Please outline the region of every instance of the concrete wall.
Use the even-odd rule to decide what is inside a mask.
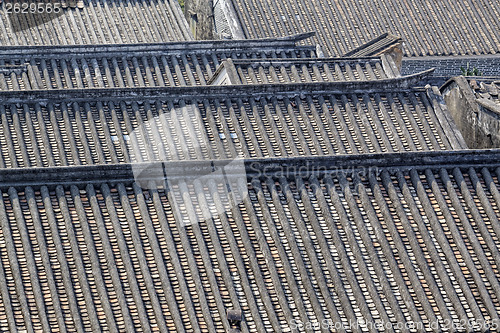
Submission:
[[[469,148],[473,149],[494,148],[500,148],[500,112],[485,107],[478,103],[474,94],[467,81],[464,77],[458,77],[447,83],[441,90],[449,111],[462,134]]]
[[[214,35],[214,23],[213,0],[185,0],[185,4],[184,13],[189,26],[193,35],[195,39],[200,40],[210,40],[217,39]]]

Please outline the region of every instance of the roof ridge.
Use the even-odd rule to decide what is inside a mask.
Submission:
[[[183,41],[155,43],[134,43],[112,44],[65,45],[41,45],[19,46],[4,46],[0,45],[0,56],[9,55],[64,55],[69,53],[73,56],[114,52],[121,52],[125,51],[132,52],[145,52],[150,53],[154,52],[177,51],[192,52],[198,50],[207,50],[215,51],[218,49],[229,49],[233,50],[234,48],[249,49],[258,47],[295,46],[298,42],[314,36],[316,32],[310,32],[275,38],[271,38],[240,40],[223,40],[201,41]],[[307,49],[316,49],[312,46],[308,46]]]
[[[261,96],[280,94],[296,96],[305,92],[312,93],[335,93],[342,94],[405,91],[410,90],[423,79],[432,73],[435,69],[430,69],[420,73],[388,79],[359,81],[324,82],[253,85],[205,86],[163,87],[108,88],[61,89],[45,90],[13,91],[0,91],[0,102],[5,103],[46,102],[55,102],[93,100],[111,99],[124,101],[129,100],[137,100],[138,96],[145,98],[199,98],[236,96],[261,94]]]
[[[257,176],[264,172],[268,176],[276,174],[281,174],[285,171],[320,174],[326,172],[336,172],[353,173],[360,169],[376,170],[399,171],[406,169],[434,169],[447,168],[481,166],[497,166],[500,159],[500,149],[483,149],[475,150],[424,151],[412,152],[355,154],[277,158],[252,158],[242,159],[247,175]],[[145,162],[141,163],[106,164],[96,165],[66,166],[25,168],[8,168],[0,169],[0,189],[28,186],[49,186],[54,184],[73,183],[92,184],[106,182],[130,182],[134,180],[134,169],[144,165],[151,166],[148,174],[141,174],[141,177],[150,177],[155,180],[164,176],[163,162]],[[169,176],[174,177],[179,175],[184,177],[192,172],[199,174],[200,168],[206,165],[211,160],[181,160],[179,161],[169,161]],[[231,160],[217,160],[217,164],[229,169]],[[237,172],[244,171],[239,167]]]

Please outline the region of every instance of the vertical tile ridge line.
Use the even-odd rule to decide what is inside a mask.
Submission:
[[[17,329],[16,321],[15,320],[13,308],[10,296],[8,289],[4,267],[2,260],[0,260],[0,292],[2,305],[5,310],[6,319],[8,328],[10,332],[15,332]],[[5,212],[0,212],[0,219],[7,218],[4,216]],[[2,241],[6,242],[5,236],[3,234]],[[0,209],[4,209],[1,206]],[[5,325],[4,321],[2,324]],[[8,260],[9,255],[7,255]]]
[[[463,175],[459,168],[453,168],[453,176],[457,183],[459,184],[460,190],[472,214],[472,219],[477,225],[482,237],[483,237],[487,246],[491,252],[497,267],[500,267],[500,252],[496,246],[492,236],[486,226],[486,224],[474,201],[473,197],[466,183]],[[484,197],[480,197],[481,202],[484,206],[484,209],[489,213],[488,218],[494,217],[492,221],[493,222],[498,220],[491,211],[491,207],[489,202],[485,202]],[[472,182],[477,184],[476,190],[481,185],[473,168],[469,168],[468,172]],[[490,272],[491,277],[495,275],[494,273]],[[491,265],[488,267],[492,268]]]
[[[420,212],[419,213],[415,199],[411,193],[407,182],[404,176],[401,172],[397,172],[397,177],[398,185],[411,211],[418,230],[431,257],[440,280],[443,281],[444,288],[461,320],[467,320],[466,309],[462,306],[462,302],[455,288],[450,288],[453,284],[445,267],[430,236]],[[462,291],[468,299],[470,303],[468,304],[474,314],[478,318],[482,318],[482,315],[474,300],[471,292],[467,285],[461,285]],[[458,280],[464,283],[467,283],[460,271],[456,273],[459,275]],[[446,257],[450,257],[448,263],[454,262],[450,255]],[[413,169],[410,173],[410,178],[412,173]],[[453,268],[453,264],[449,265]]]
[[[189,289],[188,289],[181,264],[176,250],[174,241],[168,225],[167,218],[159,196],[160,195],[156,187],[152,191],[153,203],[159,219],[162,234],[166,239],[167,248],[180,286],[179,288],[188,315],[193,324],[194,330],[198,332],[201,331],[194,320],[195,316],[195,311],[193,305],[190,301]],[[169,311],[173,313],[172,316],[177,329],[182,330],[184,325],[182,321],[177,302],[175,302],[175,296],[170,282],[168,273],[165,265],[163,256],[160,257],[156,256],[156,262],[160,275],[160,279],[167,297],[167,303],[169,307]],[[156,236],[150,239],[156,249],[161,253],[158,237]]]
[[[193,247],[199,246],[198,244],[194,245],[192,239],[186,230],[187,226],[191,228],[192,224],[198,223],[198,216],[196,215],[195,208],[191,200],[189,195],[183,195],[182,198],[184,207],[187,212],[190,224],[187,224],[185,220],[180,220],[183,218],[182,213],[174,214],[176,225],[181,239],[181,243],[186,253],[187,261],[189,268],[197,294],[202,312],[203,319],[210,332],[215,332],[215,327],[208,302],[207,297],[201,276],[200,272],[196,258],[194,254]],[[175,183],[179,188],[182,193],[189,193],[189,190],[185,180],[181,179]],[[173,203],[178,202],[175,198],[172,188],[168,188],[168,200]],[[200,249],[199,248],[200,256],[203,256]],[[171,207],[173,208],[173,210],[181,208]],[[171,184],[166,184],[166,188]]]
[[[444,234],[434,208],[433,208],[425,189],[416,170],[410,171],[411,184],[416,190],[418,198],[422,203],[423,208],[430,220],[429,225],[432,229],[438,243],[439,247],[441,247],[445,255],[450,266],[458,280],[467,299],[473,313],[482,315],[478,305],[463,273],[455,255],[446,237]],[[426,226],[422,226],[421,229],[425,230]],[[426,233],[422,232],[422,235],[429,235]],[[405,180],[404,186],[408,186]]]
[[[366,299],[359,286],[357,277],[350,262],[344,242],[341,237],[330,214],[324,214],[328,220],[329,233],[331,233],[333,241],[339,254],[339,259],[344,270],[347,279],[353,291],[353,293],[357,306],[364,316],[366,321],[370,322],[374,322],[374,320],[370,310],[367,305]],[[342,205],[331,176],[327,175],[325,181],[327,189],[336,210],[339,214],[342,220],[348,221],[348,215],[343,205]],[[346,314],[355,318],[353,322],[359,322],[353,310],[351,305],[347,303],[344,310]],[[330,261],[331,256],[325,256],[327,261]],[[335,267],[334,263],[330,262],[330,263],[331,267]],[[321,201],[325,199],[324,194],[321,199]],[[373,331],[373,327],[369,327],[369,330]],[[306,193],[301,196],[305,197]],[[299,189],[299,184],[296,185]],[[331,273],[335,273],[333,270]]]
[[[291,156],[298,156],[299,154],[298,149],[294,143],[294,140],[286,122],[283,112],[276,97],[273,97],[271,101],[272,104],[277,116],[277,120],[275,122],[275,126],[283,128],[282,134],[286,135],[285,136],[286,140],[281,139],[285,149],[284,152],[285,152],[287,148],[291,150]],[[283,154],[283,156],[289,156],[287,152],[287,154]]]
[[[357,147],[349,130],[349,125],[345,120],[344,115],[338,104],[339,100],[335,96],[332,95],[328,96],[328,100],[332,107],[332,112],[329,111],[328,114],[329,121],[335,124],[335,119],[337,119],[338,124],[340,127],[339,129],[336,124],[334,127],[339,134],[344,133],[345,139],[347,142],[347,147],[345,147],[346,153],[350,153],[352,152],[356,154],[360,153]],[[343,99],[339,102],[343,103]]]
[[[314,289],[308,276],[307,270],[305,266],[304,261],[299,249],[296,244],[294,235],[284,211],[282,205],[278,196],[276,187],[273,179],[268,178],[266,182],[272,197],[273,203],[277,212],[279,221],[284,231],[287,240],[291,249],[291,254],[299,270],[299,277],[301,281],[305,286],[306,292],[309,298],[313,300],[314,304],[319,304]],[[280,249],[280,256],[285,264],[284,267],[285,273],[289,281],[289,286],[293,295],[301,295],[297,284],[296,279],[291,267],[290,261],[283,246],[279,246],[279,237],[276,228],[272,228],[273,238],[276,238],[275,242]],[[307,311],[301,298],[295,296],[293,300],[298,310],[298,314],[301,318],[302,322],[306,323],[310,320],[307,315]],[[335,309],[333,314],[337,322],[341,322],[340,316]],[[286,180],[280,179],[281,184],[287,184]],[[269,216],[268,210],[265,215]],[[262,205],[263,209],[267,206]],[[284,188],[285,185],[280,185]],[[269,221],[273,221],[271,218]],[[334,277],[338,277],[336,274]]]
[[[343,225],[348,241],[354,255],[356,262],[360,267],[360,273],[365,283],[368,292],[383,323],[387,323],[391,322],[386,309],[385,308],[378,290],[372,278],[367,265],[361,252],[361,249],[355,234],[350,225],[349,220],[344,220]],[[341,172],[338,176],[339,183],[350,211],[353,216],[352,220],[357,224],[364,223],[359,206],[356,204],[354,195],[349,187],[348,181]],[[392,293],[390,286],[387,289],[387,281],[384,281],[384,277],[378,276],[382,283],[382,289],[386,292]],[[373,266],[380,265],[380,263],[373,259]],[[380,267],[378,268],[374,267],[375,272],[384,270]],[[399,311],[396,307],[393,311]],[[358,230],[362,235],[362,231]],[[361,236],[362,240],[363,242],[363,236]]]
[[[48,120],[50,127],[51,125],[52,132],[54,136],[55,145],[57,148],[56,152],[59,156],[59,161],[55,161],[55,165],[68,165],[68,160],[66,154],[66,150],[64,146],[64,142],[59,125],[59,123],[56,115],[56,111],[53,103],[47,104],[46,110],[48,114]],[[55,148],[53,144],[49,144],[52,149]],[[49,143],[50,141],[50,135],[49,137]]]
[[[374,151],[378,151],[382,152],[388,150],[379,139],[376,134],[383,136],[383,128],[381,128],[382,132],[381,133],[376,131],[376,127],[373,127],[369,118],[372,118],[369,114],[370,110],[368,105],[365,105],[368,112],[366,112],[362,105],[365,104],[365,101],[359,101],[364,99],[365,94],[356,94],[351,97],[353,103],[356,109],[359,116],[360,124],[359,122],[360,129],[363,128],[366,135],[369,138],[371,146],[373,147]]]
[[[325,218],[328,229],[332,235],[334,245],[342,254],[347,256],[343,243],[338,233],[332,232],[334,229],[335,222],[329,210],[329,206],[318,179],[310,176],[309,180],[311,185],[311,189],[320,204],[322,215]],[[339,273],[333,260],[331,252],[327,250],[329,247],[324,233],[320,226],[316,225],[317,217],[311,213],[307,216],[311,221],[315,221],[311,225],[320,242],[320,248],[323,249],[323,256],[325,260],[331,276],[337,286],[343,286],[344,284],[338,275]],[[340,302],[349,324],[358,323],[359,318],[357,318],[345,289],[341,287],[335,287],[336,292],[340,298]],[[338,204],[340,199],[332,195],[331,191],[334,191],[330,184],[331,178],[327,174],[325,181],[326,190],[331,197],[336,199],[333,200],[341,220],[347,217],[345,210]],[[311,202],[307,198],[303,193],[304,202],[314,210]],[[357,302],[362,304],[359,300],[362,295],[355,296]],[[306,186],[298,182],[297,188]],[[355,331],[362,330],[358,326]],[[360,305],[361,310],[365,305]],[[345,267],[341,259],[341,264]],[[349,276],[349,272],[345,275]]]
[[[358,230],[368,253],[372,254],[372,260],[375,272],[381,283],[381,288],[385,295],[387,295],[388,300],[387,300],[394,315],[397,323],[402,323],[407,322],[401,306],[393,292],[391,284],[388,279],[380,257],[376,254],[376,250],[369,235],[369,231],[366,227],[365,223],[361,219],[354,218]],[[361,200],[361,204],[366,211],[366,215],[370,221],[370,225],[376,228],[377,223],[378,223],[375,210],[374,210],[365,186],[361,181],[357,175],[355,175],[354,185],[359,192],[359,196]],[[403,331],[409,332],[409,327],[404,327]],[[393,265],[392,269],[396,269]]]
[[[408,118],[417,138],[418,142],[416,143],[427,150],[432,150],[427,143],[425,133],[422,132],[422,128],[418,124],[417,120],[422,120],[419,118],[420,114],[416,114],[418,110],[411,110],[415,108],[413,104],[414,103],[408,104],[407,95],[400,92],[396,94],[403,107],[405,113]]]
[[[330,140],[327,133],[327,129],[325,125],[320,116],[320,113],[317,108],[312,97],[309,94],[306,98],[306,100],[314,121],[316,124],[319,135],[318,140],[320,137],[322,142],[326,147],[326,152],[322,147],[322,151],[320,155],[335,155],[335,149],[333,144]],[[318,105],[322,96],[318,99],[317,97]],[[315,133],[314,128],[311,127]]]
[[[13,142],[9,124],[9,120],[7,114],[6,106],[5,105],[0,105],[0,116],[2,124],[4,137],[6,141],[7,142],[11,143]],[[14,167],[14,168],[18,167],[17,158],[16,159],[14,148],[12,144],[8,144],[7,147],[7,151],[6,153],[11,162],[11,163],[10,167]],[[4,162],[7,167],[8,165],[9,164],[5,162],[5,158],[4,157]],[[7,105],[8,108],[10,106],[8,105]]]
[[[223,326],[226,331],[230,331],[231,329],[230,325],[226,316],[226,310],[223,306],[219,288],[216,277],[215,277],[211,260],[207,246],[202,234],[202,231],[199,225],[203,221],[194,221],[190,224],[196,239],[196,243],[199,248],[200,256],[201,256],[206,275],[208,276],[208,281],[210,285],[210,291],[213,292],[216,303],[216,307],[219,312]],[[200,180],[194,180],[194,188],[196,192],[196,196],[199,201],[200,199],[206,203],[203,193],[204,192]],[[187,209],[196,209],[195,205],[192,201],[190,196],[185,200]],[[208,205],[199,205],[202,211],[207,209]],[[210,329],[215,329],[215,327],[211,327]],[[202,223],[206,223],[209,221],[205,221]],[[210,218],[206,219],[210,221]]]
[[[70,122],[70,117],[69,113],[68,106],[66,103],[62,103],[61,106],[61,112],[63,116],[63,120],[66,133],[68,137],[69,144],[71,153],[70,157],[74,164],[76,165],[80,165],[82,164],[79,156],[75,138],[73,134],[73,128],[71,123]]]
[[[237,293],[232,282],[231,273],[227,264],[225,255],[223,251],[214,221],[214,217],[206,219],[206,221],[210,239],[212,242],[218,261],[218,263],[221,267],[222,279],[224,280],[225,286],[228,290],[233,305],[233,309],[242,310],[238,298]],[[209,180],[208,183],[209,188],[214,201],[218,207],[217,207],[216,211],[220,212],[224,210],[221,206],[221,200],[213,180]],[[195,185],[201,207],[208,207],[208,203],[203,193],[207,194],[203,189],[200,182],[196,182]],[[224,312],[223,304],[218,305],[219,311],[221,311],[222,319],[224,327],[228,326],[227,319],[224,315]],[[227,219],[223,213],[219,215],[219,217],[222,223],[228,224]],[[220,295],[218,295],[220,292],[217,286],[217,291],[215,296],[218,302],[221,303]],[[242,321],[242,330],[248,330],[246,322]],[[205,245],[203,250],[208,252],[206,245]],[[196,232],[201,234],[201,230],[199,228]],[[225,329],[230,330],[230,327]]]
[[[383,227],[378,218],[371,218],[372,222],[371,226],[374,228],[374,232],[377,239],[381,244],[382,251],[383,251],[395,280],[401,293],[404,304],[415,323],[422,322],[422,317],[416,307],[415,301],[411,295],[407,285],[403,276],[403,270],[400,269],[397,261],[396,261],[394,253],[384,232]],[[393,225],[392,219],[393,219],[381,190],[380,185],[374,174],[370,172],[368,178],[373,195],[379,206],[381,212],[384,220]],[[362,194],[365,198],[364,199],[372,213],[375,214],[375,209],[372,203],[370,202],[366,188],[363,188]],[[408,257],[401,259],[406,270],[411,268],[411,264]],[[410,277],[410,283],[415,286],[415,274],[412,279]],[[422,303],[419,298],[421,298],[424,293],[420,293],[417,299]],[[401,248],[401,244],[396,245],[396,251]]]
[[[27,228],[17,191],[12,186],[8,191],[10,199],[11,199],[13,212],[15,217],[21,240],[24,254],[26,259],[27,269],[30,275],[29,278],[34,296],[37,310],[37,315],[35,316],[39,318],[43,330],[48,332],[52,330],[47,315],[45,298],[41,288],[38,272],[38,269],[35,261]]]
[[[434,120],[431,113],[430,115],[431,121],[429,121],[425,114],[428,110],[422,110],[415,96],[416,95],[412,93],[410,93],[406,96],[412,105],[416,114],[420,117],[417,117],[421,120],[423,127],[423,133],[425,137],[429,139],[432,145],[432,146],[428,147],[433,150],[439,150],[440,146],[436,138],[437,133],[433,132],[431,127],[428,125]],[[426,102],[424,97],[423,100],[424,104],[427,108]],[[446,135],[440,135],[444,139],[446,140]],[[435,129],[440,132],[442,132],[438,130],[441,129],[439,127]],[[438,133],[441,134],[443,133]]]
[[[263,221],[273,221],[265,198],[260,180],[253,178],[251,184],[257,196],[258,202],[263,214]],[[288,259],[285,252],[273,223],[269,223],[269,230],[273,242],[274,242],[282,263],[287,266],[287,270],[291,272]],[[314,305],[314,312],[316,313],[319,323],[326,319],[321,311],[321,306],[317,297],[313,289],[308,290],[311,301]],[[273,261],[271,273],[272,279],[276,282],[281,281],[277,272],[276,267]],[[285,318],[293,318],[292,312],[289,306],[282,306]],[[268,240],[263,242],[265,248],[264,255],[274,259],[270,250]],[[284,302],[279,302],[287,304],[289,303],[285,301],[287,298],[283,291],[283,288],[278,288],[277,293],[281,296],[279,296]],[[260,229],[256,233],[258,238],[265,240],[266,238]],[[294,275],[287,277],[294,281]],[[337,314],[336,319],[340,320],[340,316]],[[302,274],[306,274],[307,270],[300,273]],[[335,307],[330,309],[336,311]],[[309,283],[308,288],[312,287]],[[316,264],[316,268],[320,267]],[[297,289],[295,285],[293,289]]]
[[[100,188],[105,200],[106,208],[110,218],[120,251],[121,259],[123,261],[127,275],[127,279],[130,285],[131,292],[136,306],[141,326],[145,331],[150,331],[150,325],[143,301],[140,295],[140,291],[136,277],[135,271],[129,255],[129,249],[123,234],[117,214],[115,205],[113,201],[109,187],[107,184],[102,184]],[[165,329],[167,328],[163,327],[161,328]]]
[[[241,212],[239,207],[232,207],[231,210],[246,253],[247,253],[250,264],[250,269],[255,273],[255,283],[259,290],[261,296],[261,300],[265,307],[268,317],[268,319],[271,323],[275,332],[281,332],[282,328],[280,327],[279,323],[272,312],[273,307],[273,303],[270,296],[262,275],[262,271],[257,260],[256,249],[254,248],[247,228],[252,226],[252,230],[256,230],[256,224],[257,224],[255,215],[250,216],[251,212],[248,210],[253,206],[248,197],[243,200],[243,205],[242,209],[249,214],[250,225],[245,221],[242,210]],[[266,329],[262,326],[262,322],[257,321],[262,330],[262,332]],[[263,241],[258,239],[259,247]],[[243,274],[247,271],[246,269],[239,274]],[[236,242],[234,238],[230,240]],[[236,253],[241,252],[238,249]]]
[[[31,314],[23,284],[19,266],[17,253],[15,247],[11,229],[4,202],[4,195],[7,193],[0,193],[0,223],[3,235],[5,238],[7,255],[11,268],[14,280],[15,287],[24,321],[26,331],[29,333],[33,333],[34,331],[32,324]],[[11,200],[10,196],[10,192],[15,191],[14,189],[9,190],[9,200]]]
[[[435,312],[426,295],[422,285],[417,275],[416,270],[408,254],[408,252],[395,225],[393,216],[390,211],[390,208],[385,199],[383,199],[384,204],[381,207],[384,214],[386,217],[392,216],[387,224],[387,228],[394,241],[397,250],[405,269],[409,272],[408,277],[411,283],[412,288],[415,289],[415,293],[422,306],[426,318],[428,318],[429,322],[437,322],[438,320]],[[394,186],[390,185],[391,180],[389,174],[382,174],[382,184],[378,185],[377,191],[382,198],[381,187],[385,188],[388,193],[389,197],[391,197],[391,192],[395,191]],[[373,184],[378,184],[377,180],[372,180]],[[438,331],[437,327],[434,331]]]
[[[85,242],[88,246],[89,254],[92,270],[92,275],[96,281],[96,287],[106,319],[105,319],[111,330],[118,331],[114,314],[110,304],[108,294],[104,282],[100,262],[88,222],[87,218],[88,218],[80,196],[80,191],[77,187],[73,185],[70,190],[72,196],[79,221],[81,225],[83,235],[85,239]]]
[[[102,102],[97,102],[96,108],[97,108],[99,116],[99,121],[101,124],[103,130],[101,133],[103,132],[104,139],[104,143],[107,147],[107,151],[109,154],[107,159],[104,150],[105,146],[104,148],[101,143],[101,146],[103,151],[103,163],[107,163],[110,162],[114,164],[118,163],[119,152],[116,150],[111,138],[111,133],[109,127],[109,123],[105,113],[110,113],[108,104],[108,111],[104,111],[104,106]],[[99,139],[99,144],[101,142],[100,137]]]
[[[39,215],[39,210],[37,206],[34,189],[30,187],[25,187],[25,194],[32,220],[42,263],[47,279],[48,288],[50,292],[50,298],[52,301],[52,305],[56,314],[56,319],[59,330],[63,332],[68,331],[64,320],[60,297],[58,292],[53,270],[50,261],[46,239],[47,236],[43,228],[41,219]],[[69,291],[68,297],[71,297],[71,291]],[[44,187],[42,189],[43,192]]]
[[[87,280],[83,262],[74,230],[70,215],[65,193],[63,187],[59,185],[56,188],[56,194],[63,218],[71,249],[72,256],[75,260],[78,280],[82,289],[82,294],[88,310],[89,320],[93,331],[99,331],[101,328],[96,313],[95,305],[92,299],[90,288]]]
[[[68,108],[67,109],[68,115],[70,110],[72,109],[75,117],[75,121],[77,129],[77,133],[82,143],[83,157],[83,164],[87,164],[89,165],[93,164],[92,159],[92,153],[89,147],[90,143],[88,140],[87,135],[85,131],[85,126],[82,121],[81,114],[82,112],[79,103],[72,103],[73,108]],[[78,158],[82,163],[81,155],[79,153]],[[81,153],[79,149],[78,152]]]
[[[475,184],[476,191],[478,191],[480,199],[484,206],[492,222],[499,219],[493,210],[493,204],[487,199],[485,191],[480,183],[477,175],[474,169],[472,167],[469,172],[472,176],[472,180]],[[491,194],[497,204],[500,204],[500,193],[494,182],[490,172],[485,166],[481,171],[482,176],[485,181],[486,188]],[[492,227],[497,235],[500,235],[500,223],[492,223]]]
[[[242,288],[247,298],[246,300],[249,304],[250,311],[255,317],[252,318],[255,322],[258,331],[260,332],[265,330],[259,311],[258,305],[256,304],[254,295],[249,283],[247,272],[241,253],[240,249],[238,249],[236,240],[231,226],[227,216],[228,214],[221,214],[220,217],[224,233],[231,250],[231,253],[235,261],[235,264],[238,270],[238,274],[242,281]],[[209,188],[214,197],[214,202],[217,202],[220,206],[221,200],[217,188],[217,186],[212,178],[208,183]],[[231,213],[234,214],[238,208],[232,207]],[[239,299],[238,300],[238,304],[234,304],[241,307]]]
[[[88,198],[97,228],[98,236],[102,244],[104,255],[106,262],[106,267],[104,268],[111,277],[113,286],[112,287],[116,292],[121,315],[122,315],[126,331],[132,332],[134,325],[129,310],[118,271],[116,267],[116,264],[108,233],[106,229],[105,223],[102,217],[103,215],[98,201],[96,192],[93,184],[87,184],[86,189]],[[101,263],[100,259],[98,263]],[[102,263],[101,268],[102,270]]]
[[[400,128],[404,135],[402,136],[406,139],[411,151],[416,151],[418,150],[416,145],[412,138],[404,121],[400,116],[399,111],[395,105],[396,103],[392,94],[387,94],[387,101],[396,121],[396,125]]]
[[[404,209],[403,204],[397,194],[397,190],[387,171],[383,171],[382,176],[383,183],[388,192],[389,196],[404,229],[404,233],[406,234],[411,248],[421,272],[425,277],[429,285],[428,287],[432,294],[441,315],[447,320],[452,320],[452,314],[444,299],[447,296],[452,298],[454,291],[450,286],[445,284],[444,288],[440,288],[435,275],[430,270],[427,263],[422,249],[419,245],[410,221],[409,221]],[[457,310],[462,317],[463,315],[463,309],[459,306]]]
[[[453,206],[460,220],[468,238],[480,263],[488,280],[496,294],[497,298],[500,298],[500,284],[497,277],[493,271],[491,266],[486,257],[484,250],[480,244],[474,229],[473,229],[456,192],[447,170],[441,169],[440,175],[442,180],[445,185]],[[473,218],[477,218],[476,222],[480,225],[479,228],[482,234],[484,231],[483,226],[484,222],[477,211],[472,210]],[[489,294],[485,293],[482,297],[493,315],[495,312],[491,310],[495,308],[491,301]],[[453,176],[459,176],[453,179],[459,183],[464,180],[459,170],[456,167],[453,172]],[[469,203],[470,193],[463,192],[467,204]],[[459,189],[469,192],[467,188],[461,187],[459,184]],[[493,253],[493,255],[499,251],[493,251],[493,248],[489,248]],[[487,289],[480,289],[483,292]],[[494,261],[498,262],[498,258]],[[483,235],[488,241],[488,238]],[[473,208],[470,205],[469,208]]]
[[[161,309],[161,305],[156,292],[153,287],[153,281],[147,263],[145,259],[146,257],[142,247],[139,231],[136,225],[134,223],[130,228],[136,251],[139,256],[139,264],[146,281],[148,292],[152,301],[152,306],[158,321],[164,321],[164,317]],[[144,195],[142,189],[137,184],[133,184],[134,195],[140,211],[149,241],[151,242],[153,247],[161,253],[153,227],[149,212],[144,201]],[[122,205],[126,211],[129,219],[133,217],[131,213],[132,212],[132,208],[128,199],[126,190],[124,184],[118,184],[118,189],[121,199]],[[154,260],[157,265],[160,258]],[[211,329],[215,328],[209,324],[207,326]],[[204,308],[204,309],[208,308],[206,303]],[[159,324],[161,326],[165,325]]]
[[[428,168],[425,172],[426,178],[439,205],[442,211],[446,221],[446,224],[450,230],[455,243],[461,254],[464,258],[464,261],[469,269],[474,280],[478,287],[482,299],[490,314],[494,314],[496,311],[494,306],[491,301],[490,296],[487,292],[487,289],[477,268],[461,236],[455,221],[444,198],[441,190],[434,175]]]
[[[246,108],[242,99],[238,98],[236,101],[237,106],[241,115],[237,120],[238,128],[241,132],[247,134],[243,136],[244,145],[243,148],[247,154],[248,158],[254,157],[251,152],[254,151],[256,156],[263,156],[262,149],[257,140],[257,136],[251,122]],[[211,118],[214,113],[210,113]],[[207,110],[207,119],[208,117],[208,108]],[[236,115],[234,115],[235,120],[236,122]],[[243,126],[241,126],[241,122],[243,122]],[[216,139],[216,143],[220,141]],[[247,140],[250,140],[250,144],[249,144]]]
[[[265,141],[272,142],[278,145],[277,152],[273,144],[270,145],[272,150],[273,150],[274,156],[286,156],[286,147],[283,142],[279,131],[276,125],[276,121],[272,114],[273,112],[269,106],[270,102],[265,98],[261,98],[259,102],[255,107],[259,107],[259,103],[264,112],[263,117],[259,117],[259,121],[265,119],[268,125],[270,130],[266,130],[266,133],[263,133]]]
[[[64,251],[58,228],[58,222],[56,219],[53,206],[51,202],[51,197],[47,187],[43,186],[40,190],[43,204],[46,211],[51,234],[51,236],[54,240],[54,245],[61,269],[63,284],[65,288],[65,295],[67,295],[71,313],[72,313],[72,317],[76,330],[80,332],[84,330],[77,299],[76,298],[73,284],[71,280],[71,275]]]
[[[83,106],[83,111],[86,115],[87,120],[89,123],[89,127],[92,138],[95,148],[94,152],[97,156],[96,157],[96,163],[101,164],[105,163],[105,155],[100,140],[99,136],[96,129],[96,124],[94,120],[94,116],[90,106],[91,102],[85,102]]]
[[[387,147],[390,147],[389,152],[404,152],[405,150],[404,146],[401,140],[397,134],[399,133],[396,128],[394,123],[391,118],[388,111],[382,101],[380,94],[376,93],[373,97],[373,102],[370,98],[369,103],[369,108],[371,108],[375,118],[379,122],[384,134],[386,142]],[[392,138],[394,143],[392,143],[391,138]]]
[[[28,167],[32,166],[27,150],[27,146],[24,138],[25,136],[23,131],[17,106],[13,104],[10,105],[11,112],[11,116],[14,129],[14,132],[21,150],[21,156],[20,167]]]
[[[161,230],[166,239],[168,253],[171,257],[172,263],[174,267],[175,274],[178,280],[180,287],[180,292],[184,302],[191,323],[195,332],[202,332],[196,319],[196,311],[193,305],[190,292],[186,282],[182,265],[176,249],[174,239],[170,230],[165,210],[161,201],[159,191],[156,189],[152,191],[155,209],[158,214],[160,221]],[[159,275],[164,277],[162,283],[164,287],[167,287],[167,293],[173,293],[170,283],[166,279],[168,276],[163,257],[156,260],[156,264],[158,265],[158,270],[164,273]],[[160,249],[157,237],[155,237],[150,239],[157,244],[154,244],[155,248]],[[177,304],[169,304],[169,308],[172,308],[174,312],[178,312]],[[169,202],[173,202],[171,197],[169,194],[165,193]],[[178,320],[175,325],[182,325]],[[169,190],[166,188],[165,192]]]

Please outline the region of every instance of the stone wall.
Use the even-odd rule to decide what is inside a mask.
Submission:
[[[407,75],[423,71],[432,68],[437,68],[433,74],[432,84],[437,85],[442,85],[450,78],[461,74],[460,66],[466,68],[468,63],[470,68],[478,68],[483,74],[483,76],[500,76],[500,56],[479,56],[477,57],[436,57],[414,58],[403,58],[402,71],[402,75]]]
[[[447,105],[447,107],[469,148],[473,149],[494,148],[500,148],[500,111],[490,108],[485,107],[479,103],[465,78],[460,76],[455,78],[442,87],[441,91]]]
[[[213,0],[185,0],[184,13],[190,29],[195,39],[200,40],[208,40],[219,39],[214,36],[214,23]]]

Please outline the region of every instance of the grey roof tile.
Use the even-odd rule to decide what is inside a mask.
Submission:
[[[7,13],[7,2],[1,5],[0,16],[0,45],[6,46],[29,45],[48,45],[126,43],[182,41],[193,39],[177,0],[149,0],[145,1],[129,0],[122,1],[118,0],[83,0],[83,8],[63,8],[59,14],[51,13]],[[48,2],[52,5],[57,2]]]
[[[408,79],[400,78],[387,81],[294,84],[259,86],[242,86],[111,89],[0,92],[0,167],[7,168],[122,163],[162,159],[163,154],[184,159],[251,157],[297,156],[460,149],[466,147],[462,137],[443,109],[442,98],[433,90],[403,88]]]
[[[304,0],[287,0],[278,2],[269,0],[228,0],[233,6],[246,38],[257,38],[279,36],[307,31],[317,31],[318,35],[312,42],[322,44],[328,56],[340,56],[387,32],[400,37],[405,41],[405,56],[497,54],[500,50],[500,27],[498,18],[500,14],[497,1],[493,0],[446,0],[435,2],[420,0],[402,3],[396,0],[354,1]]]
[[[360,155],[315,158],[246,160],[248,196],[222,214],[186,226],[175,219],[175,191],[165,184],[144,189],[134,182],[130,165],[96,166],[61,168],[0,170],[0,255],[0,288],[2,295],[0,328],[7,330],[87,331],[156,329],[178,331],[227,332],[231,327],[225,314],[228,309],[242,310],[242,332],[273,332],[290,329],[296,325],[341,324],[355,332],[361,317],[370,325],[383,323],[395,329],[403,323],[414,323],[421,331],[448,330],[447,322],[455,321],[456,326],[474,317],[477,324],[497,322],[500,308],[499,262],[500,174],[498,151],[456,151],[394,154]],[[211,188],[210,195],[203,188],[211,185],[202,181],[192,189],[200,202],[217,199],[220,188]],[[186,177],[197,167],[179,161]],[[192,195],[183,198],[197,207]]]
[[[221,76],[228,75],[230,84],[253,84],[319,82],[360,81],[388,79],[400,76],[399,70],[390,56],[383,56],[378,57],[354,58],[317,58],[309,59],[305,58],[297,59],[250,59],[246,60],[240,59],[229,59],[223,62],[214,75],[207,83],[212,85]]]
[[[299,58],[316,56],[313,47],[297,47],[296,43],[307,36],[296,35],[285,38],[248,41],[211,41],[203,42],[195,41],[171,43],[165,43],[69,46],[2,47],[0,47],[0,90],[62,89],[79,88],[148,87],[204,85],[209,79],[223,60],[229,57],[234,59]]]

